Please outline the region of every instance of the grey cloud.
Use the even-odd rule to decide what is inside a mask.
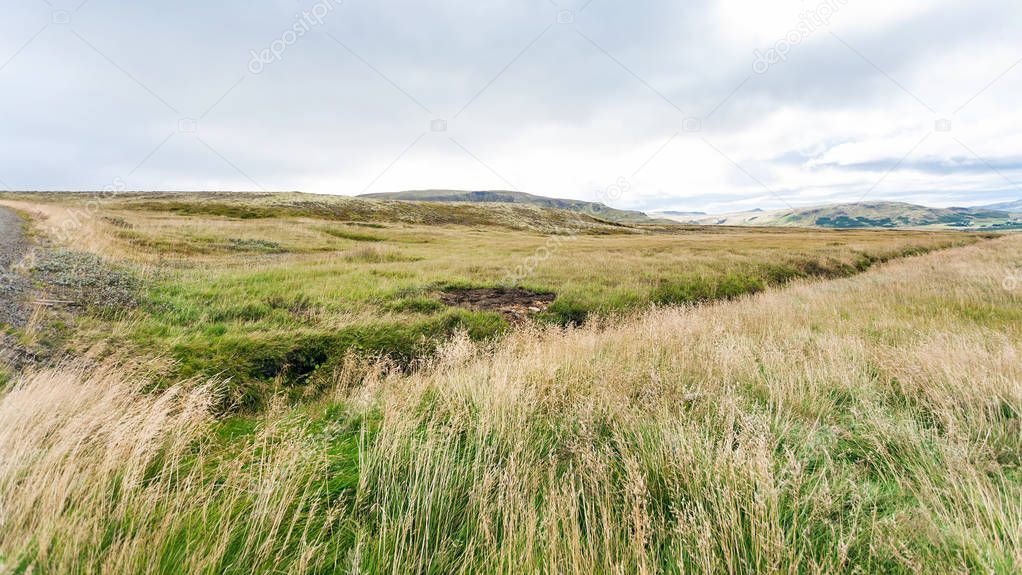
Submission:
[[[417,3],[346,0],[259,75],[248,72],[249,55],[276,40],[313,1],[141,3],[105,0],[90,2],[66,24],[55,24],[44,2],[20,2],[6,8],[0,27],[0,65],[45,24],[47,28],[0,71],[1,180],[18,188],[81,189],[101,187],[120,176],[140,188],[211,185],[251,190],[250,178],[271,189],[292,189],[308,179],[343,183],[316,191],[357,193],[416,140],[414,148],[389,173],[415,181],[424,158],[444,160],[444,170],[479,169],[478,163],[448,141],[453,135],[493,169],[513,180],[558,180],[557,194],[595,198],[591,174],[608,157],[626,158],[633,150],[682,130],[686,116],[703,117],[702,131],[731,153],[780,109],[811,117],[842,109],[872,113],[912,99],[823,29],[766,74],[752,74],[753,51],[770,46],[726,40],[709,1],[625,3],[595,0],[582,11],[583,1],[488,2],[484,5],[444,0]],[[963,5],[939,1],[915,19],[861,30],[841,37],[906,86],[930,67],[937,55],[952,53],[970,54],[990,38],[1008,42],[1021,17],[1018,6],[994,0]],[[776,169],[798,167],[819,152],[849,138],[841,132],[822,134],[811,150],[775,147],[733,153],[744,168],[794,203],[823,188],[841,195],[865,185],[857,180],[797,188],[779,179]],[[729,169],[717,192],[689,189],[667,171],[642,198],[644,209],[738,204],[770,197],[741,171]],[[907,161],[902,168],[938,176],[960,174],[984,178],[971,193],[1004,192],[998,171],[1015,172],[1022,166],[1007,150],[989,165],[962,156]],[[594,160],[555,169],[521,158],[539,146]],[[919,91],[919,98],[938,109],[959,98],[956,90]],[[885,157],[850,166],[833,166],[850,172],[878,172],[893,164]],[[200,118],[196,133],[179,131],[181,118]],[[429,133],[434,117],[448,120],[449,133]],[[980,98],[968,112],[982,117],[990,102]],[[557,24],[559,10],[571,10],[571,24]],[[500,185],[492,180],[478,180],[476,188]],[[422,178],[442,179],[443,173],[421,173]]]
[[[978,159],[970,157],[956,156],[945,159],[911,159],[889,158],[866,162],[843,164],[830,163],[826,164],[819,164],[817,168],[829,168],[857,172],[875,172],[879,174],[891,171],[908,171],[939,175],[988,173],[993,172],[1010,173],[1022,170],[1022,158],[1018,157],[1006,158],[992,158]]]

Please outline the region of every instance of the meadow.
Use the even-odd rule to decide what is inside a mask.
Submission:
[[[476,341],[494,341],[520,320],[497,307],[448,305],[446,296],[477,288],[498,288],[512,285],[552,300],[526,313],[534,322],[562,326],[585,324],[591,317],[634,314],[653,307],[730,299],[802,278],[846,277],[891,259],[971,243],[990,236],[943,232],[758,229],[616,224],[578,213],[509,205],[433,204],[363,200],[294,194],[127,194],[102,197],[54,194],[4,197],[36,220],[39,235],[52,239],[53,247],[37,266],[45,283],[62,285],[60,298],[78,303],[77,313],[41,315],[40,343],[91,356],[158,357],[166,361],[160,372],[164,381],[216,376],[231,381],[224,409],[253,411],[281,392],[296,400],[310,399],[327,387],[347,356],[385,358],[410,369],[453,335],[463,332]]]
[[[1022,565],[1022,296],[1004,281],[1006,270],[1022,269],[1022,237],[1004,237],[873,265],[826,280],[811,275],[724,298],[653,308],[619,307],[576,324],[536,321],[511,327],[499,337],[475,341],[464,331],[445,338],[410,370],[393,359],[346,354],[319,395],[297,402],[277,392],[258,410],[226,415],[217,408],[232,383],[205,374],[154,389],[149,358],[107,363],[80,359],[16,376],[0,397],[0,561],[14,572],[53,573],[509,573],[536,572],[579,573],[1015,573]],[[921,236],[816,234],[732,238],[687,232],[580,238],[569,250],[591,241],[677,243],[680,254],[732,239],[716,258],[694,259],[707,280],[779,260],[793,248],[855,263],[865,245],[881,254],[905,253]],[[465,273],[458,280],[484,282],[488,276],[467,266],[503,266],[441,258],[458,243],[442,243],[452,229],[434,228],[426,244],[401,244],[401,229],[371,229],[388,244],[436,263],[428,267]],[[209,254],[217,269],[181,266],[178,274],[154,275],[164,291],[193,277],[220,277],[226,286],[265,269],[228,263],[238,255]],[[649,285],[620,272],[644,265],[624,259],[608,272],[593,270],[548,287],[609,284],[603,294]],[[247,238],[282,242],[306,223],[257,223]],[[318,262],[335,279],[349,263],[315,253],[288,254],[288,261]],[[139,224],[150,219],[180,230],[184,222],[148,212],[126,221],[158,238],[169,235]],[[214,233],[240,237],[236,222],[222,222]],[[432,268],[406,279],[413,285],[439,277]],[[308,297],[325,303],[330,289],[324,280]],[[386,270],[409,270],[412,262],[385,262]],[[258,291],[275,282],[248,280]]]

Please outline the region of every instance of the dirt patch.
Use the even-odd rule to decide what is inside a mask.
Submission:
[[[519,288],[464,288],[445,291],[440,296],[440,300],[446,305],[459,307],[476,311],[488,311],[497,312],[504,316],[507,321],[512,324],[524,322],[533,314],[544,311],[554,300],[557,295],[550,293],[539,293]]]
[[[29,246],[23,235],[23,220],[10,210],[0,209],[0,326],[22,326],[27,318],[27,313],[21,302],[29,288],[28,280],[24,275],[11,268],[27,253]]]
[[[37,365],[50,355],[44,350],[38,347],[32,348],[22,344],[13,336],[8,334],[0,334],[0,387],[3,387],[3,371],[9,371],[19,373],[28,366]]]

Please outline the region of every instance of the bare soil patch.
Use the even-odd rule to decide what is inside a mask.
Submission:
[[[490,311],[500,313],[510,323],[520,323],[526,321],[533,314],[544,311],[556,299],[556,294],[550,293],[540,293],[520,288],[461,288],[444,291],[440,296],[440,300],[446,305],[459,307],[476,311]]]
[[[23,221],[11,211],[0,208],[0,326],[19,326],[25,323],[26,313],[21,301],[28,288],[28,283],[26,278],[11,268],[24,256],[28,249],[28,245],[23,235]]]

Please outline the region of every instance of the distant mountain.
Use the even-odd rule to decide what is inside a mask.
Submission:
[[[768,211],[757,211],[696,217],[670,217],[681,223],[708,225],[761,226],[812,227],[831,228],[931,228],[987,230],[1022,229],[1022,215],[1004,210],[997,210],[986,208],[933,208],[908,203],[881,201],[826,205],[813,207]]]
[[[414,190],[401,192],[365,194],[357,197],[372,199],[429,202],[505,203],[520,204],[578,212],[604,220],[621,223],[658,223],[657,219],[651,218],[642,212],[612,208],[601,203],[539,196],[522,192],[497,190],[492,191],[428,190]],[[664,223],[665,219],[658,222]]]
[[[984,209],[997,210],[1011,212],[1013,213],[1022,212],[1022,199],[1013,201],[1005,202],[983,206],[981,207]]]
[[[670,216],[704,216],[709,215],[705,212],[697,211],[679,211],[666,210],[662,211],[652,212],[659,215]]]

